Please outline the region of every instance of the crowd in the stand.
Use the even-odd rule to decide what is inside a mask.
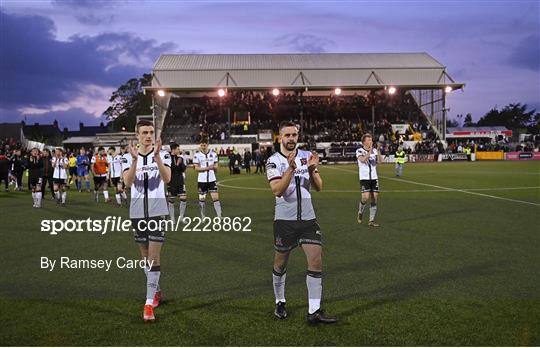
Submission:
[[[254,134],[268,130],[276,134],[280,121],[293,119],[301,128],[301,142],[359,141],[363,133],[371,132],[378,140],[381,136],[387,141],[397,142],[401,140],[435,140],[435,134],[410,95],[406,94],[390,96],[385,94],[379,95],[372,101],[369,96],[355,94],[347,97],[325,96],[301,96],[297,93],[286,93],[276,96],[266,93],[229,91],[223,99],[216,97],[188,98],[171,98],[170,111],[164,129],[169,125],[193,126],[196,130],[188,136],[188,140],[194,140],[204,133],[214,142],[225,142],[233,135],[243,135]],[[392,124],[409,124],[406,133],[399,136],[392,128]],[[373,124],[371,106],[374,102],[376,113],[376,120]],[[244,113],[244,118],[239,119],[235,115]],[[245,113],[249,113],[249,123],[245,118]]]

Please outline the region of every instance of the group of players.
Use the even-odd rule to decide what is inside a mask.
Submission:
[[[55,148],[53,156],[47,148],[42,151],[36,148],[31,149],[27,163],[29,186],[32,192],[33,207],[38,208],[42,207],[43,197],[47,183],[51,187],[54,198],[59,205],[66,206],[67,190],[69,183],[75,182],[79,192],[83,192],[83,180],[86,185],[86,191],[90,193],[90,172],[92,176],[94,185],[94,200],[99,203],[99,193],[103,194],[105,202],[110,202],[109,191],[109,183],[115,190],[116,205],[121,206],[128,202],[125,184],[122,176],[124,159],[128,156],[127,147],[122,146],[118,153],[115,147],[109,147],[108,154],[104,147],[98,147],[96,154],[89,154],[84,147],[80,148],[78,156],[70,152],[68,156],[63,148]],[[198,185],[200,214],[203,219],[206,215],[205,207],[207,193],[211,196],[217,217],[221,217],[222,213],[217,186],[216,175],[218,164],[218,157],[216,153],[208,148],[208,142],[205,138],[200,141],[200,151],[196,152],[193,161],[193,166],[198,174]],[[175,203],[179,201],[180,220],[184,218],[187,205],[187,196],[185,186],[186,159],[183,155],[178,144],[170,144],[171,169],[172,173],[171,180],[167,187],[167,198],[170,218],[175,221]]]
[[[318,153],[297,149],[299,131],[297,124],[286,122],[280,125],[280,149],[269,158],[266,165],[268,182],[275,197],[275,211],[273,228],[274,240],[274,258],[272,279],[275,298],[274,316],[279,319],[287,318],[285,293],[286,273],[290,252],[299,246],[306,256],[307,266],[306,282],[308,297],[307,321],[313,324],[338,322],[337,317],[328,314],[321,308],[322,290],[322,232],[312,205],[310,190],[322,191],[323,181],[318,170],[319,158]],[[146,323],[155,321],[155,308],[159,306],[162,297],[159,281],[161,276],[160,261],[162,244],[165,240],[165,231],[141,226],[139,222],[160,221],[170,214],[171,200],[166,204],[165,185],[169,184],[169,193],[180,198],[180,204],[185,203],[186,197],[182,176],[185,168],[176,144],[171,145],[171,153],[161,150],[161,140],[155,136],[152,121],[140,120],[136,126],[137,145],[130,144],[122,161],[123,179],[126,187],[131,187],[130,217],[135,228],[134,236],[141,254],[152,266],[146,270],[146,299],[143,309],[143,319]],[[357,152],[362,193],[358,216],[360,224],[366,203],[371,199],[369,226],[380,226],[375,222],[377,199],[379,187],[376,166],[382,160],[379,151],[373,147],[372,136],[365,135]],[[222,216],[216,184],[217,155],[208,149],[208,142],[204,139],[201,143],[201,151],[195,154],[194,163],[198,176],[201,213],[204,214],[203,199],[208,191],[212,197],[217,215]],[[180,215],[185,213],[181,204]]]
[[[82,190],[82,178],[88,183],[89,170],[94,175],[94,194],[97,202],[100,189],[108,202],[107,182],[109,177],[116,190],[117,203],[121,205],[126,198],[125,190],[130,189],[129,215],[134,229],[134,238],[139,247],[141,256],[151,267],[145,268],[146,280],[146,300],[143,309],[143,319],[146,323],[155,321],[154,309],[159,306],[162,296],[159,284],[161,274],[160,259],[162,245],[165,240],[165,231],[149,228],[149,221],[160,221],[171,217],[174,221],[175,203],[179,200],[180,220],[185,215],[187,202],[185,183],[186,162],[177,144],[171,144],[169,152],[162,150],[161,141],[154,133],[154,124],[147,120],[139,120],[135,129],[137,144],[130,143],[118,153],[110,147],[108,155],[101,146],[95,155],[88,157],[82,148],[77,158],[77,187]],[[306,283],[308,296],[308,308],[307,319],[309,323],[335,323],[338,319],[321,309],[322,289],[322,232],[313,208],[310,190],[322,191],[323,181],[318,170],[319,158],[318,153],[297,149],[299,131],[298,126],[290,121],[280,124],[280,149],[268,158],[266,166],[267,177],[271,190],[275,197],[275,213],[273,226],[274,242],[274,256],[272,280],[275,298],[274,316],[281,320],[287,318],[285,291],[286,273],[290,252],[298,246],[303,250],[307,261]],[[371,135],[367,134],[362,137],[362,144],[356,153],[358,163],[361,194],[357,221],[362,224],[363,214],[369,202],[369,227],[380,226],[375,221],[379,188],[376,164],[382,162],[381,153],[374,147]],[[45,185],[42,174],[45,166],[51,165],[55,197],[63,206],[66,202],[66,181],[68,177],[69,160],[62,149],[58,149],[49,161],[47,151],[41,156],[38,149],[32,149],[29,167],[29,176],[35,208],[41,206],[41,185]],[[208,141],[204,138],[200,143],[200,150],[194,155],[193,166],[197,173],[200,213],[204,218],[206,195],[210,194],[218,218],[222,215],[217,186],[218,155],[208,148]],[[147,224],[139,224],[143,219]]]
[[[81,148],[78,155],[71,154],[67,157],[65,149],[59,148],[55,149],[53,154],[47,148],[42,151],[36,148],[31,149],[27,162],[29,186],[32,192],[33,207],[38,208],[42,207],[43,197],[47,183],[53,189],[53,196],[57,203],[66,206],[68,183],[75,181],[77,189],[81,192],[84,179],[86,186],[86,191],[90,192],[90,184],[89,175],[91,171],[94,182],[94,201],[99,202],[99,190],[103,193],[106,202],[110,202],[108,187],[109,179],[116,190],[116,201],[119,206],[128,199],[121,178],[121,160],[123,152],[117,153],[114,147],[109,148],[108,155],[103,147],[99,147],[97,153],[89,155],[84,148]]]

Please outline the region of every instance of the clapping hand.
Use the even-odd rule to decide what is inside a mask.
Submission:
[[[311,171],[315,169],[316,169],[319,164],[319,156],[317,152],[316,151],[312,151],[312,156],[309,158],[308,163],[308,169]]]

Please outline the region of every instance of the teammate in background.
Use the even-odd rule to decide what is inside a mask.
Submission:
[[[108,162],[106,153],[103,147],[98,147],[98,153],[92,157],[91,164],[91,170],[93,175],[94,181],[94,197],[96,202],[99,202],[99,190],[102,190],[105,200],[105,202],[110,202],[107,181],[109,163]]]
[[[181,155],[181,151],[178,144],[174,143],[170,145],[171,153],[171,180],[168,185],[168,197],[169,211],[171,220],[175,221],[175,205],[176,197],[179,197],[179,207],[180,221],[182,221],[185,214],[187,203],[187,196],[186,194],[184,177],[186,169],[184,159]]]
[[[70,153],[68,158],[69,168],[69,175],[68,188],[75,180],[75,182],[78,187],[77,168],[77,159],[75,155],[75,153],[71,152],[73,153]]]
[[[122,201],[127,201],[127,197],[124,191],[123,185],[124,187],[123,181],[121,177],[122,173],[122,154],[116,154],[116,149],[114,146],[109,148],[109,153],[107,159],[109,166],[109,170],[108,170],[112,185],[115,189],[115,194],[116,202],[119,207],[122,206]]]
[[[127,188],[131,187],[130,217],[135,231],[134,237],[139,246],[141,257],[152,263],[151,269],[145,267],[146,279],[146,300],[143,311],[143,321],[155,321],[154,308],[158,306],[162,296],[159,288],[160,268],[160,256],[162,244],[165,238],[165,232],[154,228],[147,228],[147,223],[154,220],[158,226],[163,217],[169,214],[165,192],[165,184],[169,183],[171,179],[170,161],[171,162],[170,154],[165,151],[161,151],[161,142],[159,138],[154,142],[154,124],[148,120],[140,120],[135,127],[135,131],[138,141],[138,150],[132,143],[128,147],[129,155],[122,157],[123,178]]]
[[[42,160],[43,164],[42,177],[42,200],[45,194],[46,190],[47,183],[48,184],[53,200],[56,199],[54,189],[53,178],[54,168],[52,164],[52,160],[53,158],[50,151],[47,149],[42,150]]]
[[[200,151],[196,152],[194,156],[193,162],[195,170],[198,172],[198,182],[199,202],[201,217],[205,218],[205,211],[206,195],[210,193],[214,206],[217,217],[221,218],[222,212],[216,181],[216,173],[218,166],[218,157],[216,153],[208,148],[208,138],[202,138],[200,142]]]
[[[364,134],[362,137],[362,144],[356,151],[356,155],[359,168],[359,174],[361,189],[361,200],[357,217],[357,221],[361,224],[364,211],[368,201],[370,199],[369,220],[368,226],[374,227],[378,227],[379,225],[375,220],[377,209],[377,203],[379,188],[377,172],[376,168],[377,162],[382,163],[382,157],[378,149],[373,149],[373,140],[371,134]]]
[[[296,124],[289,122],[283,122],[280,126],[280,150],[268,158],[266,168],[267,176],[272,191],[275,196],[274,239],[275,255],[273,269],[273,285],[276,305],[274,315],[280,319],[285,319],[287,315],[285,304],[285,285],[287,264],[291,250],[298,246],[302,248],[306,256],[308,266],[306,278],[309,304],[307,319],[309,323],[337,323],[337,318],[326,314],[321,308],[322,288],[322,251],[321,230],[316,218],[311,199],[310,189],[311,185],[317,191],[321,191],[323,183],[317,168],[319,163],[319,158],[317,153],[297,149],[299,130]]]
[[[39,154],[39,150],[36,148],[32,148],[30,155],[28,159],[28,167],[29,173],[28,178],[30,187],[32,192],[33,204],[33,208],[40,208],[42,201],[42,195],[41,188],[42,184],[43,166],[43,161]]]
[[[55,156],[52,158],[53,176],[53,189],[55,194],[55,198],[58,204],[61,203],[64,207],[66,204],[67,192],[65,191],[65,187],[68,175],[67,170],[69,164],[63,149],[57,148],[55,152]]]
[[[24,164],[20,149],[15,149],[10,159],[11,169],[11,174],[15,179],[15,184],[16,186],[15,191],[22,191],[22,180],[24,169]]]
[[[403,169],[405,161],[405,153],[403,150],[402,146],[399,146],[395,154],[395,175],[398,177],[402,176],[403,172]]]
[[[80,193],[82,190],[82,179],[84,178],[86,185],[86,191],[90,193],[90,187],[89,170],[90,160],[86,153],[85,148],[81,147],[79,151],[79,156],[78,154],[76,158],[77,170],[77,188]]]
[[[5,192],[9,192],[9,172],[10,164],[9,160],[2,150],[0,150],[0,183],[4,182],[4,190]]]

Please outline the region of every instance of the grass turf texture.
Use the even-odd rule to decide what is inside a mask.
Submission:
[[[103,218],[109,215],[127,216],[127,209],[93,201],[93,194],[69,191],[67,208],[55,205],[47,194],[43,209],[33,209],[29,192],[0,192],[0,205],[3,246],[1,285],[0,289],[3,318],[0,337],[2,345],[403,345],[540,345],[540,264],[538,218],[540,211],[540,162],[498,162],[406,164],[403,180],[395,180],[392,164],[379,167],[381,192],[377,219],[382,227],[374,229],[356,223],[359,195],[359,186],[356,166],[321,166],[326,192],[313,193],[314,206],[323,232],[324,248],[324,308],[342,320],[338,325],[313,327],[306,324],[305,260],[301,250],[294,250],[289,263],[287,281],[288,319],[280,321],[273,319],[273,295],[271,282],[273,198],[263,175],[230,176],[224,167],[219,174],[221,199],[225,216],[252,217],[252,232],[170,232],[162,254],[162,286],[167,303],[156,310],[157,323],[144,325],[141,318],[145,291],[143,270],[53,270],[40,270],[40,256],[94,259],[138,258],[138,251],[130,233],[65,232],[53,237],[39,230],[41,219]],[[187,173],[188,215],[195,216],[198,212],[194,171]],[[207,213],[214,212],[208,200]]]

